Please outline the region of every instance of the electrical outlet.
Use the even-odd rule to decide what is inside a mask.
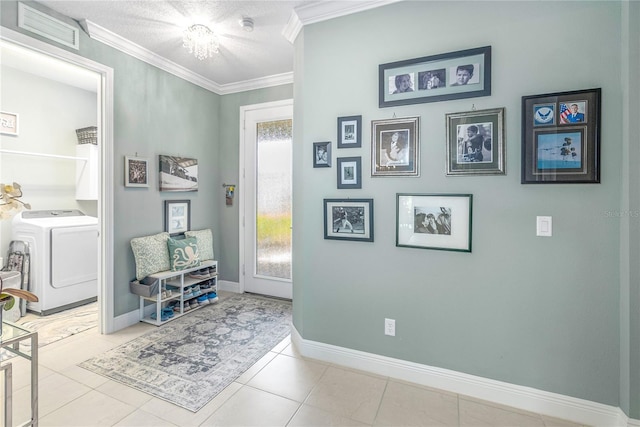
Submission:
[[[391,319],[385,318],[385,335],[394,336],[395,336],[395,319]]]

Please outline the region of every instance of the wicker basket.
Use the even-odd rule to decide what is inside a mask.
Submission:
[[[98,127],[94,126],[78,129],[76,131],[78,142],[80,144],[92,144],[97,145],[97,128]]]

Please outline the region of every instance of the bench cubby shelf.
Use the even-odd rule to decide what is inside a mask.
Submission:
[[[140,296],[140,301],[139,312],[141,321],[158,326],[180,317],[200,308],[200,306],[194,307],[187,311],[184,310],[184,303],[195,299],[203,294],[199,294],[186,298],[184,296],[185,289],[211,281],[211,285],[207,291],[217,293],[217,266],[218,262],[215,260],[202,261],[199,266],[179,271],[165,271],[153,274],[148,276],[159,280],[159,290],[158,294],[152,297],[146,297]],[[171,301],[177,301],[179,311],[174,311],[174,315],[163,321],[162,318],[162,309],[168,305]],[[204,269],[208,268],[213,272],[206,276],[195,278],[190,276],[191,273]],[[149,315],[145,315],[145,309],[150,301],[154,306],[154,312],[155,318]],[[162,294],[168,290],[172,291],[171,296],[162,299]],[[210,303],[218,301],[217,297],[214,299],[208,299]]]

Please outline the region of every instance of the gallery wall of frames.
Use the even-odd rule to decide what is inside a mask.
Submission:
[[[600,182],[600,120],[601,88],[593,88],[545,94],[521,94],[522,154],[520,167],[521,184],[592,184]],[[336,190],[362,189],[362,174],[370,173],[371,178],[420,177],[421,116],[412,116],[387,119],[365,118],[356,114],[337,118]],[[378,91],[380,108],[491,96],[491,45],[379,65]],[[396,193],[396,246],[403,247],[464,252],[472,252],[473,194],[418,194]],[[507,175],[505,148],[505,108],[501,106],[491,108],[445,114],[442,118],[446,131],[446,156],[444,173],[453,179],[480,179],[484,176]],[[324,198],[324,239],[374,242],[374,199]],[[332,168],[332,141],[313,142],[313,168]],[[371,162],[363,172],[362,158],[357,151],[370,149]],[[371,125],[371,141],[362,141],[363,126]]]

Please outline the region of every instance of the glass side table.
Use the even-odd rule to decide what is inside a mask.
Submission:
[[[31,419],[21,426],[32,426],[37,427],[38,423],[38,339],[37,332],[33,332],[7,321],[2,321],[2,335],[0,335],[0,348],[17,355],[30,361],[31,365],[30,379],[31,381]],[[5,397],[4,406],[4,427],[12,427],[12,370],[11,359],[4,361],[0,361],[0,372],[4,372],[4,393]],[[20,342],[30,340],[31,348],[30,354],[20,351]]]

